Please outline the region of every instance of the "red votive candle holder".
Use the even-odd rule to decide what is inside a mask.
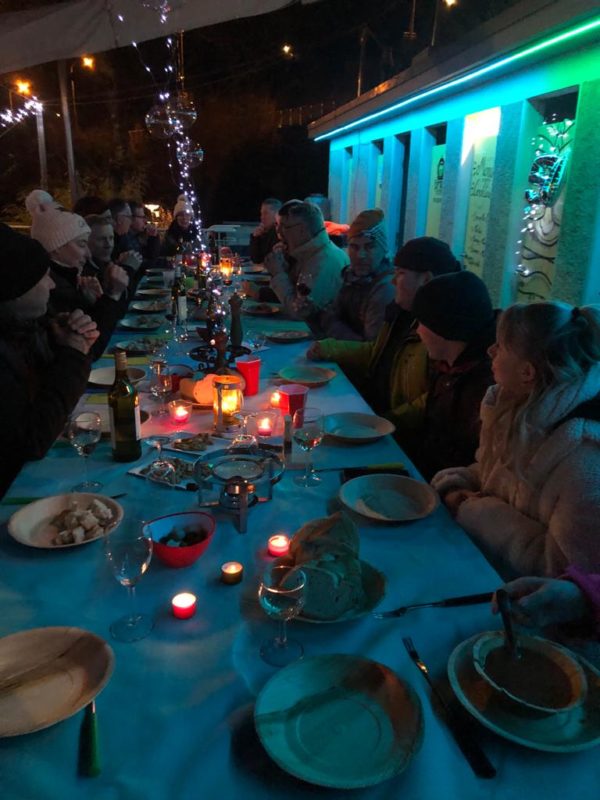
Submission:
[[[268,551],[269,555],[277,557],[287,555],[289,551],[290,543],[289,537],[283,534],[276,534],[278,535],[271,536],[268,541]]]
[[[171,602],[173,615],[179,619],[187,619],[193,617],[196,612],[197,606],[197,599],[195,595],[187,592],[182,592],[173,597]]]
[[[246,386],[243,392],[244,396],[252,396],[257,394],[259,390],[260,371],[261,359],[254,356],[243,356],[235,360],[236,368],[245,380]]]
[[[190,418],[192,410],[192,404],[190,401],[180,400],[174,400],[169,402],[168,406],[169,414],[172,424],[177,425],[188,422]]]
[[[279,409],[281,408],[282,396],[281,392],[278,389],[271,394],[270,399],[270,405],[272,408]]]
[[[256,432],[259,437],[266,438],[271,437],[275,431],[276,417],[276,412],[267,412],[269,411],[256,415]]]

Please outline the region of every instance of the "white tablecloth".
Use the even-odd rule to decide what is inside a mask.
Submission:
[[[273,500],[250,509],[247,534],[240,534],[225,513],[216,510],[217,532],[206,553],[191,567],[176,571],[155,560],[138,587],[139,608],[156,616],[154,632],[144,640],[130,645],[111,641],[108,625],[127,610],[127,595],[110,574],[100,541],[61,552],[29,549],[11,540],[3,523],[0,529],[0,636],[46,624],[85,627],[110,641],[116,656],[115,673],[97,701],[103,767],[101,776],[90,780],[76,776],[77,745],[81,714],[34,734],[0,741],[0,796],[8,800],[60,800],[77,797],[98,800],[242,800],[267,798],[340,797],[346,792],[322,789],[300,782],[279,769],[264,752],[254,732],[252,712],[256,694],[274,671],[259,659],[260,642],[274,633],[274,624],[264,616],[255,600],[258,574],[267,562],[264,546],[274,532],[292,533],[303,523],[334,509],[340,473],[325,473],[319,487],[306,490],[295,485],[289,472],[275,488]],[[410,634],[436,680],[444,677],[447,658],[456,644],[480,631],[500,626],[486,605],[472,607],[415,611],[401,619],[379,621],[367,616],[351,623],[320,625],[292,622],[289,632],[304,644],[306,656],[324,653],[354,653],[382,662],[411,684],[422,701],[425,720],[424,744],[406,771],[392,780],[354,794],[358,798],[424,800],[565,800],[595,800],[600,782],[599,750],[567,755],[543,753],[514,745],[481,728],[480,740],[499,773],[494,780],[476,779],[444,724],[432,710],[429,690],[404,651],[401,637]],[[425,520],[395,526],[379,525],[358,517],[362,558],[385,573],[389,587],[382,608],[494,589],[499,582],[495,573],[442,507]],[[108,443],[102,443],[90,459],[91,473],[105,483],[104,493],[128,492],[121,501],[128,519],[146,518],[195,507],[195,495],[152,485],[125,473],[129,466],[112,463]],[[80,478],[80,464],[74,450],[55,446],[43,461],[27,465],[7,495],[46,495],[65,491]],[[314,452],[317,465],[346,466],[405,460],[391,437],[379,442],[356,447],[325,443]],[[329,386],[310,391],[310,402],[329,412],[367,409],[340,370]],[[273,386],[269,373],[288,361],[301,361],[305,345],[273,345],[263,352],[261,394],[248,405],[263,407]],[[197,594],[199,606],[196,618],[180,622],[170,615],[170,597],[185,589]],[[225,586],[218,581],[221,563],[236,559],[245,565],[245,580],[240,586]],[[208,427],[211,417],[194,414],[195,427]],[[0,519],[4,523],[16,508],[0,505]],[[162,427],[151,420],[145,433]]]

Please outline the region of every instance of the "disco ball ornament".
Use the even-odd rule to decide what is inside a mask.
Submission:
[[[156,139],[163,140],[170,138],[176,133],[176,122],[173,118],[171,111],[168,105],[160,104],[156,104],[146,113],[145,120],[146,127],[151,136]]]
[[[194,169],[202,164],[204,157],[204,149],[195,143],[190,143],[189,147],[179,152],[178,156],[178,160],[181,166],[190,169]]]
[[[171,116],[177,120],[183,130],[187,130],[197,121],[197,112],[191,95],[188,92],[180,91],[169,107]]]

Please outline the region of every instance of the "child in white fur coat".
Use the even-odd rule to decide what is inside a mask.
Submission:
[[[596,307],[572,308],[561,302],[511,306],[500,317],[496,344],[490,350],[496,384],[489,389],[482,403],[480,445],[471,467],[443,469],[431,481],[450,510],[505,580],[520,575],[559,576],[570,563],[592,572],[600,572],[600,309]]]

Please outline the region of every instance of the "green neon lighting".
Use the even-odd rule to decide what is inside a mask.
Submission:
[[[472,81],[484,75],[495,71],[509,64],[568,40],[582,35],[590,31],[600,27],[600,16],[592,21],[542,41],[523,50],[468,73],[460,77],[439,85],[401,101],[389,107],[373,113],[328,132],[315,137],[314,141],[319,141],[331,137],[359,126],[427,98]]]

